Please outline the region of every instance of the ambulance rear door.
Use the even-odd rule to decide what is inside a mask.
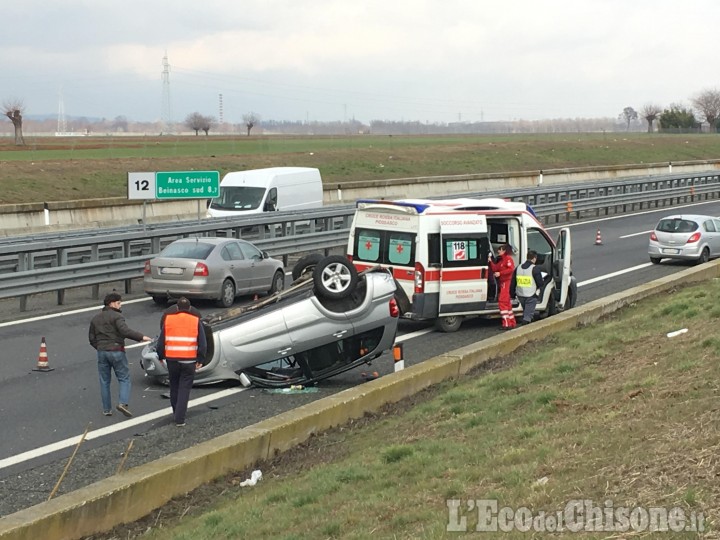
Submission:
[[[440,267],[439,315],[471,314],[484,310],[487,299],[488,279],[488,259],[491,247],[488,235],[487,222],[485,215],[467,213],[440,217]]]

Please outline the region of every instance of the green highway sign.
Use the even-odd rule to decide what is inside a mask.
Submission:
[[[218,196],[220,180],[218,171],[178,171],[174,172],[156,172],[155,179],[156,199],[178,199],[211,198]]]

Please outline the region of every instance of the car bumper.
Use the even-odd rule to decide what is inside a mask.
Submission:
[[[699,245],[672,246],[650,245],[648,249],[648,255],[652,258],[665,258],[683,260],[695,260],[699,259],[703,247]]]
[[[145,293],[154,296],[164,296],[174,297],[185,296],[189,298],[202,299],[215,299],[219,297],[221,286],[221,282],[209,281],[197,281],[192,282],[186,281],[162,280],[151,278],[144,278],[143,285]]]

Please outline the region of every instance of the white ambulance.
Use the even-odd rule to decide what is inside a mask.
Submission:
[[[347,254],[359,271],[377,265],[389,268],[411,301],[411,310],[403,316],[416,320],[434,320],[438,329],[445,332],[457,331],[466,316],[499,316],[496,282],[488,268],[489,257],[495,255],[499,246],[505,243],[511,244],[516,267],[525,261],[529,249],[538,252],[537,263],[547,277],[536,309],[539,316],[548,316],[574,306],[577,298],[577,285],[571,271],[571,241],[569,228],[562,228],[557,242],[552,239],[527,204],[494,198],[482,199],[462,198],[450,200],[359,200],[351,227]],[[523,312],[517,301],[513,300],[514,312]]]

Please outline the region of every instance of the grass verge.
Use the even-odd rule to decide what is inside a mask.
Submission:
[[[711,303],[720,293],[720,279],[700,285],[676,290],[670,295],[648,299],[624,309],[594,325],[569,331],[529,346],[458,382],[449,382],[358,424],[324,434],[269,463],[259,465],[265,476],[255,487],[238,486],[250,472],[228,477],[168,505],[142,521],[94,538],[143,538],[181,540],[247,538],[456,538],[463,535],[446,529],[463,527],[472,534],[478,523],[477,500],[496,500],[498,507],[525,508],[535,516],[542,511],[554,516],[573,500],[590,500],[599,508],[640,507],[678,508],[688,518],[702,514],[705,538],[716,537],[720,484],[717,362],[720,342],[713,329],[720,318],[720,309]],[[630,532],[584,532],[583,538],[620,538],[655,534]],[[503,537],[536,538],[549,533],[511,531]],[[669,532],[661,538],[697,538],[697,532]],[[688,333],[668,339],[666,333],[688,327]],[[566,530],[553,537],[577,536]]]

